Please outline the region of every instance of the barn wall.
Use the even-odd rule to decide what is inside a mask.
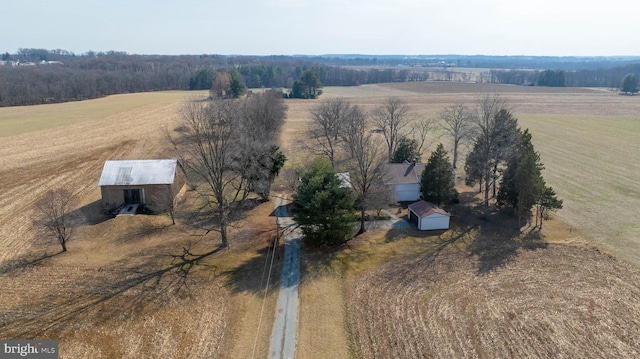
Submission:
[[[154,206],[160,201],[164,201],[167,197],[167,193],[171,193],[173,197],[181,190],[184,188],[184,183],[181,187],[163,184],[159,185],[117,186],[101,186],[102,199],[102,203],[105,208],[117,208],[123,205],[125,201],[124,196],[124,189],[141,189],[141,194],[140,203],[149,206]]]

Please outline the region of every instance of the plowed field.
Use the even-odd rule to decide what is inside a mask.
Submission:
[[[443,254],[434,260],[428,257],[396,262],[382,267],[358,279],[349,294],[350,315],[358,358],[633,358],[640,356],[640,271],[595,249],[568,245],[550,245],[545,249],[520,252],[516,260],[487,274],[478,274],[479,259],[461,254]]]

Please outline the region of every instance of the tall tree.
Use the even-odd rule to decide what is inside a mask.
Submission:
[[[210,89],[215,75],[215,71],[211,69],[201,69],[192,76],[189,81],[189,90],[203,90]]]
[[[436,149],[431,155],[422,173],[420,184],[423,198],[428,201],[441,205],[449,202],[456,197],[455,185],[451,173],[451,163],[445,150],[443,145],[439,144]]]
[[[351,225],[354,200],[351,190],[342,186],[342,181],[338,178],[329,161],[323,157],[316,157],[308,170],[302,174],[301,181],[297,191],[297,202],[300,206],[294,216],[295,221],[300,225],[307,240],[314,245],[323,246],[331,246],[340,244],[346,241],[351,235]]]
[[[231,75],[226,72],[217,72],[213,78],[210,90],[210,97],[213,99],[224,99],[232,97],[231,94]]]
[[[553,70],[545,70],[540,73],[538,79],[538,86],[561,87],[565,87],[565,76],[564,71],[560,70],[555,71]]]
[[[496,184],[499,177],[499,169],[507,158],[515,141],[517,128],[517,121],[506,107],[505,100],[497,96],[487,96],[480,101],[479,109],[475,117],[475,122],[477,130],[473,150],[468,154],[465,168],[467,172],[466,182],[471,185],[477,181],[481,181],[481,190],[483,194],[483,200],[485,215],[488,214],[489,207],[490,191],[493,186],[493,196],[496,197]]]
[[[380,186],[383,181],[382,167],[385,162],[385,157],[379,145],[371,131],[369,121],[366,114],[359,107],[355,106],[347,120],[343,134],[343,142],[348,154],[348,159],[350,171],[351,184],[356,194],[356,206],[360,211],[360,228],[358,234],[366,232],[365,223],[365,218],[366,210],[371,208],[373,203],[372,198],[374,189]]]
[[[441,112],[439,116],[442,122],[441,125],[448,135],[452,136],[453,142],[452,165],[454,175],[457,168],[459,149],[464,142],[472,137],[473,131],[473,116],[469,109],[464,104],[457,104],[446,108]]]
[[[72,218],[71,214],[78,201],[78,197],[66,189],[56,189],[47,191],[41,199],[36,204],[36,208],[39,216],[37,222],[45,228],[50,233],[54,236],[62,248],[62,253],[67,251],[67,243],[73,234],[76,223],[76,219]]]
[[[510,158],[507,161],[506,169],[504,170],[499,193],[497,198],[498,204],[509,204],[516,212],[518,216],[518,225],[521,226],[523,214],[529,211],[537,202],[543,190],[544,183],[541,172],[543,168],[539,155],[534,149],[531,139],[531,135],[526,128],[524,131],[518,130],[518,137],[516,143],[513,147]]]
[[[373,122],[382,133],[385,139],[388,151],[388,161],[390,162],[401,138],[405,135],[404,130],[409,123],[409,113],[410,107],[397,97],[389,97],[384,105],[380,106],[373,110],[372,115]]]
[[[419,158],[422,157],[423,150],[430,145],[428,138],[435,128],[435,121],[431,118],[426,117],[413,121],[410,132],[411,133],[411,137],[416,143],[418,156],[415,158]]]
[[[322,84],[320,80],[318,73],[315,68],[305,69],[300,79],[295,81],[292,88],[291,96],[292,98],[315,99],[322,94]]]
[[[212,209],[218,220],[217,230],[221,237],[221,247],[229,247],[227,228],[230,221],[229,216],[232,204],[239,196],[238,183],[240,176],[234,171],[236,164],[237,143],[240,137],[240,126],[241,102],[234,101],[212,100],[214,101],[189,100],[183,103],[181,114],[182,120],[180,137],[170,138],[178,155],[180,162],[187,171],[187,175],[203,182],[206,190],[202,192],[207,205]]]
[[[639,88],[638,87],[638,78],[635,74],[631,73],[629,73],[622,79],[621,91],[624,93],[630,94],[634,94],[638,92]]]
[[[308,124],[307,131],[309,137],[312,142],[306,145],[314,154],[326,156],[329,160],[333,168],[335,168],[338,153],[340,149],[340,145],[343,138],[342,134],[350,116],[353,116],[353,107],[349,101],[341,98],[332,98],[321,102],[310,110],[311,120]]]
[[[316,69],[311,68],[304,71],[301,80],[304,90],[304,94],[305,98],[314,99],[318,97],[322,94],[322,84],[320,80],[320,77]]]
[[[410,162],[414,161],[419,162],[421,161],[421,155],[418,148],[418,144],[416,140],[408,137],[404,136],[399,141],[395,151],[391,160],[391,163],[402,163],[406,161]]]
[[[284,162],[286,158],[277,145],[281,131],[286,115],[287,107],[281,95],[276,91],[267,91],[267,92],[250,96],[242,102],[242,113],[239,124],[240,132],[238,142],[238,148],[235,154],[236,162],[236,170],[241,176],[241,186],[243,190],[243,199],[251,191],[261,196],[263,200],[268,200],[272,183]]]
[[[239,98],[243,96],[245,94],[246,88],[243,81],[237,71],[236,72],[235,70],[230,72],[230,90],[231,96],[229,97],[235,98]]]

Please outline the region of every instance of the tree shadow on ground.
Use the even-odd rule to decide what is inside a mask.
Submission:
[[[223,273],[227,277],[226,286],[231,289],[232,293],[238,293],[247,292],[255,294],[264,293],[265,289],[269,292],[279,289],[284,256],[284,250],[282,246],[274,247],[268,244],[255,251],[255,255],[241,264]]]
[[[50,329],[67,330],[78,323],[78,316],[90,315],[93,320],[106,321],[114,317],[131,314],[153,303],[160,305],[168,302],[170,296],[181,295],[189,296],[190,278],[193,271],[205,259],[223,249],[219,247],[208,252],[200,254],[191,253],[187,248],[182,248],[182,253],[167,255],[172,259],[168,265],[159,268],[156,264],[148,263],[129,268],[124,267],[127,263],[123,263],[99,270],[95,277],[84,279],[67,292],[60,294],[53,294],[41,299],[37,304],[32,303],[10,310],[0,321],[2,336],[16,338],[38,338]],[[61,301],[60,295],[68,299]],[[121,278],[113,282],[112,278]]]
[[[461,203],[446,207],[447,211],[452,214],[449,231],[420,231],[416,228],[406,229],[390,229],[385,236],[385,242],[393,242],[406,237],[421,238],[434,237],[433,241],[425,242],[425,253],[422,259],[431,262],[435,261],[439,255],[452,251],[462,251],[478,260],[478,274],[485,274],[504,266],[516,259],[519,251],[524,250],[546,249],[547,244],[539,230],[530,226],[519,228],[517,221],[517,216],[510,210],[497,210],[493,207],[487,214],[475,191],[460,193]]]
[[[55,256],[65,253],[61,251],[56,253],[48,254],[48,253],[33,255],[35,254],[26,254],[15,259],[7,260],[3,261],[0,265],[0,275],[10,275],[20,271],[24,270],[29,267],[38,265],[42,263],[46,260]]]
[[[460,193],[461,204],[453,206],[451,210],[456,220],[477,227],[477,232],[469,247],[469,253],[478,258],[478,274],[485,274],[504,266],[516,259],[520,250],[531,250],[547,248],[547,244],[539,231],[529,226],[522,227],[518,225],[517,217],[512,210],[504,209],[499,210],[492,206],[488,213],[484,211],[484,207],[476,192]]]
[[[502,218],[491,223],[487,223],[480,226],[480,231],[470,247],[471,254],[477,256],[478,262],[478,274],[486,274],[504,266],[516,259],[519,251],[524,250],[533,250],[546,248],[548,244],[543,238],[539,231],[530,227],[523,230],[515,229],[515,220],[508,218]]]
[[[82,207],[78,208],[74,210],[70,213],[70,217],[77,220],[80,225],[96,225],[106,221],[114,217],[114,215],[110,215],[105,213],[101,200],[98,200],[93,202]]]

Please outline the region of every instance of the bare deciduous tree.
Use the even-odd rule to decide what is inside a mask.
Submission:
[[[390,162],[396,149],[398,142],[402,136],[404,136],[403,130],[409,123],[409,118],[408,114],[410,109],[409,106],[400,99],[396,97],[389,97],[385,104],[375,109],[371,114],[373,122],[382,133],[385,139],[388,149],[388,161]]]
[[[234,157],[237,148],[236,144],[239,138],[239,127],[241,109],[239,101],[231,100],[224,101],[220,100],[206,101],[191,99],[184,103],[181,112],[182,121],[180,137],[170,139],[188,176],[194,176],[205,184],[207,189],[203,194],[207,205],[213,209],[219,222],[217,228],[221,236],[221,247],[229,247],[227,231],[229,220],[230,205],[237,199],[239,193],[238,188],[239,176],[234,170]]]
[[[36,208],[39,218],[36,222],[44,227],[55,237],[62,248],[62,252],[66,252],[67,248],[66,244],[72,236],[75,228],[79,219],[71,217],[71,213],[78,201],[78,197],[71,192],[65,189],[55,189],[47,191],[44,195],[36,204]]]
[[[324,100],[319,104],[310,110],[311,118],[311,122],[308,124],[307,133],[312,142],[305,147],[311,150],[313,154],[326,156],[329,160],[333,168],[335,168],[336,157],[340,147],[340,143],[342,139],[341,134],[347,118],[351,115],[352,107],[349,101],[339,98],[331,98],[333,99]]]
[[[433,140],[429,141],[428,140],[429,135],[431,135],[435,127],[435,121],[430,118],[421,118],[413,122],[411,128],[412,128],[411,135],[412,139],[416,140],[418,153],[422,156],[424,150],[432,144],[438,137],[434,138]]]
[[[442,121],[441,126],[453,139],[452,164],[454,175],[457,168],[457,163],[460,145],[465,141],[471,138],[473,131],[473,118],[472,114],[464,104],[456,104],[444,109],[439,116]]]
[[[231,74],[224,72],[217,72],[213,80],[210,91],[210,97],[213,99],[223,99],[230,98],[232,93],[231,84]]]
[[[237,170],[241,175],[244,199],[250,191],[260,195],[264,200],[268,200],[272,182],[284,163],[285,157],[279,150],[277,144],[286,115],[287,107],[280,92],[269,91],[264,93],[250,96],[244,102],[242,117],[238,126],[240,126],[239,145],[236,155],[237,159]]]
[[[345,148],[349,156],[352,189],[356,192],[357,199],[356,203],[360,212],[360,228],[358,234],[366,232],[365,223],[365,212],[370,206],[370,199],[373,189],[382,183],[382,166],[385,162],[383,152],[373,136],[367,116],[359,107],[355,106],[346,124],[343,133],[343,139]]]

